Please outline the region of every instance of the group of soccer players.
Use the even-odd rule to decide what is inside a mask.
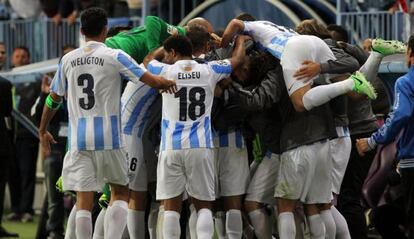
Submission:
[[[375,99],[376,94],[371,84],[383,56],[405,52],[405,46],[399,42],[374,40],[372,44],[373,53],[361,68],[346,55],[330,37],[326,29],[315,21],[305,21],[294,31],[267,21],[258,21],[248,14],[243,14],[229,23],[221,38],[213,33],[213,28],[207,20],[200,18],[191,19],[185,27],[173,26],[156,17],[146,17],[144,26],[134,28],[107,38],[107,17],[103,9],[91,8],[81,13],[81,30],[87,44],[67,54],[61,60],[46,102],[39,131],[43,151],[48,154],[54,139],[47,131],[47,127],[55,112],[66,97],[69,114],[69,126],[68,148],[62,173],[63,190],[76,192],[76,203],[69,217],[65,238],[121,238],[125,231],[133,238],[144,239],[147,223],[150,238],[181,238],[180,212],[184,210],[183,201],[190,207],[188,226],[191,238],[213,238],[215,233],[220,238],[241,238],[245,227],[251,225],[257,238],[294,238],[304,230],[303,209],[310,238],[350,238],[346,221],[331,203],[334,194],[338,194],[351,150],[346,107],[347,97]],[[110,185],[109,205],[103,208],[96,221],[93,229],[91,216],[96,192],[103,192],[106,183]],[[244,137],[253,139],[255,162],[250,166]],[[310,74],[307,67],[313,63],[321,66],[318,72]],[[148,209],[147,196],[155,189],[155,198]],[[122,80],[129,81],[123,90]]]

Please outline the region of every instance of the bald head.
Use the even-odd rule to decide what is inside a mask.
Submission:
[[[190,28],[194,26],[198,26],[204,28],[210,33],[214,32],[213,31],[213,27],[210,22],[203,18],[199,17],[195,18],[194,18],[189,21],[188,20],[187,27],[189,27]]]

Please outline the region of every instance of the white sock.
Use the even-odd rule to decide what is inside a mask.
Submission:
[[[104,219],[104,235],[108,233],[107,230],[108,230],[109,218],[110,217],[106,216],[107,215],[109,215],[111,208],[111,207],[109,204],[106,210],[106,212]]]
[[[330,209],[326,210],[324,210],[320,212],[320,216],[325,226],[326,234],[326,239],[335,239],[336,237],[336,227],[334,219]]]
[[[200,239],[212,239],[214,234],[214,225],[213,218],[211,210],[206,208],[203,208],[198,211],[197,226],[197,238]]]
[[[326,234],[325,227],[320,215],[318,214],[314,214],[316,215],[309,216],[307,217],[310,231],[311,235],[311,239],[324,239]]]
[[[92,225],[91,212],[86,210],[77,210],[76,215],[76,238],[79,239],[88,239],[92,238]]]
[[[104,239],[104,223],[105,219],[106,209],[101,209],[101,210],[96,220],[93,235],[93,239]]]
[[[178,212],[174,211],[165,211],[164,214],[163,233],[163,237],[167,239],[179,239],[180,237],[181,230],[180,225],[180,215]]]
[[[242,238],[242,236],[243,228],[242,221],[241,210],[232,209],[226,212],[226,233],[228,237],[228,239],[238,239]]]
[[[148,218],[148,227],[149,235],[150,239],[156,239],[156,232],[158,216],[159,203],[152,202]]]
[[[257,209],[248,213],[250,220],[251,223],[254,229],[255,234],[258,239],[271,239],[272,237],[272,233],[271,229],[269,216],[267,214],[264,208],[260,208],[262,209]]]
[[[157,230],[156,237],[158,239],[163,239],[163,233],[164,215],[164,206],[162,205],[160,205],[158,213],[157,221],[156,232]]]
[[[215,214],[214,222],[215,226],[215,230],[219,239],[224,239],[226,238],[225,223],[225,213],[222,211],[217,211]]]
[[[336,225],[336,238],[339,239],[351,239],[350,233],[348,227],[348,225],[345,219],[341,213],[335,208],[337,207],[332,206],[331,208],[331,212]]]
[[[130,209],[128,209],[127,220],[127,225],[129,234],[131,239],[145,239],[145,211],[141,211]]]
[[[198,219],[197,210],[196,211],[195,206],[192,204],[191,203],[189,207],[190,211],[190,215],[188,223],[189,230],[190,234],[190,238],[193,239],[197,239],[197,232],[196,234],[197,226],[197,217]]]
[[[381,62],[383,58],[382,54],[378,52],[372,51],[369,56],[367,60],[364,64],[360,69],[360,72],[362,72],[368,81],[373,82],[377,76],[380,65]]]
[[[116,239],[121,239],[127,222],[128,207],[128,203],[125,201],[121,200],[117,200],[112,203],[111,207],[107,210],[105,217],[105,226],[108,228],[105,228],[105,238]]]
[[[76,210],[76,205],[74,205],[68,217],[66,228],[65,237],[65,239],[76,239],[76,214],[77,208]]]
[[[292,212],[282,212],[284,213],[280,213],[278,217],[279,233],[280,239],[294,239],[296,236],[296,226],[294,216]]]
[[[315,107],[319,106],[328,102],[332,99],[336,97],[347,93],[348,92],[353,90],[354,86],[354,81],[350,78],[346,79],[346,80],[326,85],[323,85],[311,88],[310,90],[305,93],[302,99],[303,104],[306,110],[310,110]]]

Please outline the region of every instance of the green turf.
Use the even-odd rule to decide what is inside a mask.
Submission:
[[[33,222],[28,223],[16,222],[8,221],[4,219],[2,223],[4,228],[11,232],[15,232],[19,234],[19,238],[22,239],[34,239],[36,234],[37,225],[39,220],[39,216],[35,216]]]

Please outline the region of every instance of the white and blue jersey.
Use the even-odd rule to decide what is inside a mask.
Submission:
[[[128,79],[137,83],[146,70],[142,68],[128,55],[120,50],[116,50],[106,47],[103,43],[92,41],[88,41],[86,45],[67,54],[60,61],[57,72],[51,85],[51,91],[58,95],[67,97],[69,118],[68,146],[70,150],[100,150],[117,149],[122,147],[120,106],[121,86],[121,79]]]
[[[398,79],[395,84],[395,97],[392,111],[383,126],[369,138],[369,144],[373,147],[377,144],[388,144],[395,140],[402,130],[404,130],[398,142],[398,153],[397,158],[401,160],[400,165],[401,168],[414,168],[414,67],[411,67],[408,73]]]
[[[121,112],[122,133],[128,135],[136,134],[134,137],[142,138],[145,126],[150,115],[151,110],[150,109],[158,94],[158,90],[155,89],[141,82],[137,83],[128,82],[126,87],[122,95],[121,99],[121,103],[122,107]]]
[[[222,130],[214,131],[214,144],[216,148],[222,148],[229,147],[238,148],[240,149],[245,148],[245,145],[241,129],[240,128],[236,128],[234,129]]]
[[[253,39],[262,49],[266,50],[274,56],[280,60],[284,49],[289,39],[293,36],[298,35],[295,31],[282,26],[280,26],[268,21],[244,21],[244,33],[250,35]]]
[[[193,60],[181,60],[172,65],[168,65],[155,61],[151,61],[147,67],[149,71],[155,74],[160,74],[167,79],[175,80],[178,91],[174,94],[162,93],[163,98],[161,130],[161,138],[160,151],[171,150],[176,150],[196,148],[214,148],[212,133],[211,122],[211,110],[213,102],[215,86],[220,80],[229,76],[232,71],[230,60],[214,61],[204,64],[200,64]]]

